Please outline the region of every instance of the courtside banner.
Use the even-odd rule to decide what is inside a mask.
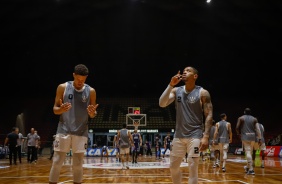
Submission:
[[[85,156],[101,156],[102,150],[102,148],[87,148],[86,153],[85,151]],[[116,148],[107,148],[108,152],[108,156],[115,156],[116,154]]]
[[[281,152],[282,150],[282,146],[266,146],[265,155],[265,156],[270,157],[282,157],[282,152]]]

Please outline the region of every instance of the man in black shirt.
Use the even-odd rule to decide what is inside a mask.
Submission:
[[[19,133],[19,129],[17,127],[13,127],[12,130],[12,132],[8,134],[5,140],[5,146],[9,145],[9,155],[10,165],[12,165],[12,160],[14,160],[14,164],[17,165],[16,161],[17,159],[17,139],[19,138],[18,131]]]

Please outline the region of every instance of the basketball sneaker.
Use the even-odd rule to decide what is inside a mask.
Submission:
[[[244,169],[246,173],[250,170],[249,169],[247,166],[244,166]]]
[[[248,170],[247,175],[255,175],[255,174],[254,170]]]

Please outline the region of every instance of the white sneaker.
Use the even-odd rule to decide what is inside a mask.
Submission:
[[[250,170],[249,169],[247,166],[244,166],[244,169],[246,173]]]

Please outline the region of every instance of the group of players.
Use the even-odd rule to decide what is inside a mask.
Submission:
[[[229,148],[229,144],[232,143],[232,134],[231,123],[227,121],[227,115],[223,112],[220,116],[221,121],[217,122],[213,121],[213,123],[210,131],[209,142],[209,148],[206,153],[202,152],[202,158],[204,162],[203,155],[206,154],[208,158],[213,160],[213,168],[219,167],[222,163],[222,172],[226,172],[226,162]],[[264,137],[264,127],[261,123],[257,123],[257,130],[258,128],[261,136],[256,135],[256,141],[252,143],[246,144],[250,141],[241,138],[242,129],[239,120],[236,126],[237,135],[242,139],[244,152],[246,156],[247,160],[247,164],[244,168],[247,174],[254,175],[254,171],[253,168],[255,165],[256,152],[259,150],[259,154],[261,155],[260,159],[260,167],[264,169],[264,165],[265,153],[266,147]],[[249,108],[245,108],[245,114],[250,115]]]
[[[124,128],[118,131],[116,135],[114,136],[113,145],[116,150],[116,161],[118,162],[122,162],[124,166],[125,161],[127,165],[126,167],[128,167],[129,157],[131,151],[132,159],[132,164],[137,164],[138,156],[138,155],[142,153],[140,151],[143,144],[142,136],[141,135],[137,128],[136,127],[132,133],[127,129],[125,123],[123,126]],[[161,138],[159,134],[156,134],[155,139],[154,137],[155,155],[156,159],[161,159],[162,155],[164,159],[166,151],[171,150],[171,137],[169,131],[164,139],[164,150],[162,153],[161,149],[162,141],[161,143]],[[144,147],[145,151],[145,155],[148,156],[152,157],[152,145],[150,141],[146,140]],[[125,142],[128,143],[129,147],[129,153],[126,149],[124,152],[124,145],[123,147],[121,146],[125,144]],[[121,132],[124,130],[128,132],[124,134],[128,136],[123,136]]]
[[[222,171],[226,173],[226,162],[229,148],[229,144],[232,143],[232,134],[231,123],[227,121],[227,116],[224,112],[220,116],[221,120],[217,122],[213,121],[213,124],[211,128],[209,139],[209,148],[205,151],[201,151],[202,160],[205,161],[205,154],[209,160],[210,158],[213,162],[213,168],[220,167],[222,164]],[[130,151],[132,156],[132,164],[137,164],[138,156],[140,154],[141,146],[143,146],[142,141],[143,143],[142,137],[137,128],[134,129],[133,133],[126,129],[126,125],[124,125],[124,129],[129,133],[126,133],[128,136],[130,150],[124,154],[120,154],[120,145],[121,139],[120,131],[114,136],[113,145],[116,150],[116,162],[124,162],[128,163],[129,159]],[[169,131],[164,139],[163,144],[163,152],[162,149],[162,145],[161,136],[157,133],[154,138],[155,154],[156,160],[164,158],[167,151],[171,151],[172,147],[172,138]],[[261,158],[261,168],[264,168],[264,156],[265,158],[264,150],[266,149],[264,139],[260,145],[258,138],[254,145],[252,145],[252,160],[253,160],[252,164],[253,166],[257,150],[260,150]],[[151,142],[146,140],[146,143],[144,144],[145,152],[145,156],[152,156],[152,147]],[[264,134],[264,128],[262,124],[258,124],[262,135]],[[249,166],[244,166],[246,172],[249,172]],[[184,155],[187,161],[188,154]],[[265,137],[261,136],[262,140]]]

